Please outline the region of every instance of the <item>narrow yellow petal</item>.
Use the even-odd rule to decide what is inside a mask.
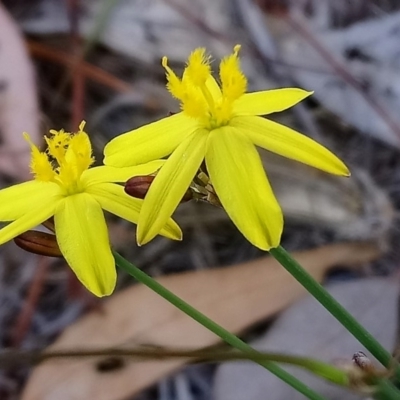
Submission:
[[[235,101],[234,106],[234,113],[237,115],[264,115],[285,110],[295,105],[313,93],[297,88],[285,88],[281,89],[276,89],[245,94]]]
[[[54,219],[57,241],[64,257],[83,285],[94,294],[99,297],[111,294],[115,287],[116,281],[116,273],[114,260],[111,252],[106,224],[103,213],[100,206],[97,201],[88,194],[84,193],[74,195],[64,198],[59,204],[56,210]]]
[[[143,200],[131,197],[126,194],[122,186],[110,183],[103,183],[89,187],[86,192],[92,195],[99,203],[103,209],[117,216],[133,223],[137,224],[141,208],[143,204]],[[182,240],[182,232],[178,225],[170,218],[160,232],[160,234],[168,238],[176,240]]]
[[[186,139],[171,155],[154,180],[145,198],[139,218],[137,234],[137,240],[139,244],[145,244],[155,237],[171,216],[178,205],[194,177],[205,155],[205,147],[206,139],[208,135],[207,131],[199,130]]]
[[[41,182],[34,180],[32,180],[0,190],[0,221],[10,221],[15,220],[35,209],[42,207],[42,205],[47,203],[47,199],[51,199],[59,193],[59,187],[57,184],[50,182]]]
[[[279,245],[281,235],[283,227],[283,218],[281,210],[268,181],[258,153],[253,144],[242,133],[231,127],[227,126],[214,131],[210,135],[207,143],[206,162],[211,181],[224,208],[236,226],[251,243],[262,250],[266,250]]]
[[[329,150],[308,137],[285,126],[269,120],[259,117],[251,116],[235,117],[230,124],[242,132],[256,145],[283,156],[303,163],[335,175],[349,176],[350,172],[343,162]]]
[[[189,134],[194,132],[197,126],[197,121],[186,117],[182,112],[149,124],[120,135],[113,139],[105,146],[104,153],[105,155],[104,164],[116,167],[126,167],[141,164],[158,159],[170,154]]]
[[[130,177],[145,175],[149,175],[157,171],[165,162],[165,160],[155,160],[148,163],[130,167],[122,167],[122,168],[106,166],[102,166],[91,168],[83,172],[81,179],[82,183],[87,186],[93,185],[98,183],[113,182],[126,182]]]
[[[0,245],[5,243],[17,236],[35,227],[45,221],[53,215],[58,202],[53,200],[55,199],[51,198],[43,201],[40,207],[33,208],[32,210],[27,213],[23,215],[0,230]]]

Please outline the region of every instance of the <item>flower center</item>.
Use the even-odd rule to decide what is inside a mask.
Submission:
[[[207,129],[211,130],[228,124],[233,115],[233,103],[245,93],[247,88],[247,80],[240,68],[240,64],[238,54],[240,46],[236,45],[232,54],[226,57],[221,61],[219,70],[220,86],[211,75],[210,57],[205,55],[205,49],[201,48],[197,49],[189,56],[187,65],[184,71],[182,78],[179,78],[169,66],[167,58],[163,56],[162,63],[167,73],[167,87],[171,94],[180,101],[182,110],[186,115],[199,120],[199,123]]]
[[[31,149],[31,161],[30,168],[36,180],[40,181],[57,183],[63,190],[66,195],[81,193],[84,189],[80,181],[81,174],[89,168],[94,161],[91,144],[88,136],[83,130],[86,122],[82,122],[79,127],[79,131],[73,134],[62,131],[50,130],[50,137],[45,137],[47,148],[45,152],[41,152],[31,141],[28,134],[24,134],[25,139],[30,143]]]

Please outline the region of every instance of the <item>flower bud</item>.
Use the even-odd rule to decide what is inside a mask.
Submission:
[[[132,197],[144,199],[155,177],[156,176],[136,176],[129,179],[125,184],[125,193]],[[192,189],[188,188],[183,197],[180,203],[186,202],[192,199],[193,195],[191,190]]]
[[[62,254],[59,248],[55,235],[38,231],[30,230],[14,238],[14,242],[21,248],[29,252],[36,254],[52,257],[62,257]]]
[[[137,176],[129,179],[125,184],[125,191],[129,196],[137,198],[144,199],[155,177],[156,176]]]

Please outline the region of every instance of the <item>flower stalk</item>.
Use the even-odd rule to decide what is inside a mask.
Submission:
[[[171,292],[155,280],[129,262],[120,255],[114,251],[113,253],[115,260],[117,266],[124,270],[138,281],[148,287],[179,309],[218,336],[227,343],[238,350],[250,355],[258,355],[259,353],[249,345],[244,342],[236,336],[225,329],[191,306],[183,300]],[[311,400],[326,400],[325,398],[314,391],[306,385],[271,361],[259,360],[254,361],[265,368]]]
[[[338,302],[334,298],[295,260],[291,256],[282,246],[280,246],[269,251],[272,256],[328,311],[367,349],[381,364],[387,368],[393,368],[394,361],[391,355],[364,327]],[[400,381],[400,368],[396,364],[395,371],[395,376]]]
[[[379,400],[398,400],[400,397],[400,393],[398,389],[390,382],[386,380],[380,380],[377,385],[376,384],[377,389],[373,396],[374,399]]]

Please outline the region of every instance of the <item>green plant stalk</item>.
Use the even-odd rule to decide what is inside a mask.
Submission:
[[[363,345],[367,348],[370,353],[387,368],[393,367],[394,360],[391,355],[355,318],[339,303],[296,261],[291,256],[283,247],[280,246],[269,251],[272,256],[328,311]],[[400,380],[400,369],[397,364],[395,369],[396,378]]]
[[[171,292],[155,280],[129,262],[116,252],[113,252],[117,266],[124,270],[138,281],[151,289],[179,309],[218,336],[224,341],[233,347],[241,351],[250,355],[259,353],[256,350],[222,327],[191,306],[183,300]],[[315,392],[302,382],[272,362],[258,360],[257,363],[265,368],[311,400],[326,400],[324,397]]]
[[[386,380],[380,380],[377,385],[377,389],[375,393],[373,394],[373,398],[377,400],[399,400],[400,398],[399,390],[390,382]]]
[[[215,362],[244,360],[257,362],[268,361],[296,366],[307,370],[322,378],[326,378],[329,382],[344,386],[350,386],[350,381],[347,372],[332,365],[321,361],[306,357],[302,357],[278,353],[262,352],[255,352],[251,354],[238,351],[211,349],[185,349],[141,347],[142,346],[129,348],[124,346],[123,348],[113,347],[98,349],[75,348],[72,350],[56,350],[52,351],[44,350],[25,350],[7,349],[0,351],[0,368],[14,368],[21,365],[28,364],[36,364],[45,360],[63,358],[112,357],[129,357],[134,360],[168,360],[176,358],[192,359],[195,362]]]

